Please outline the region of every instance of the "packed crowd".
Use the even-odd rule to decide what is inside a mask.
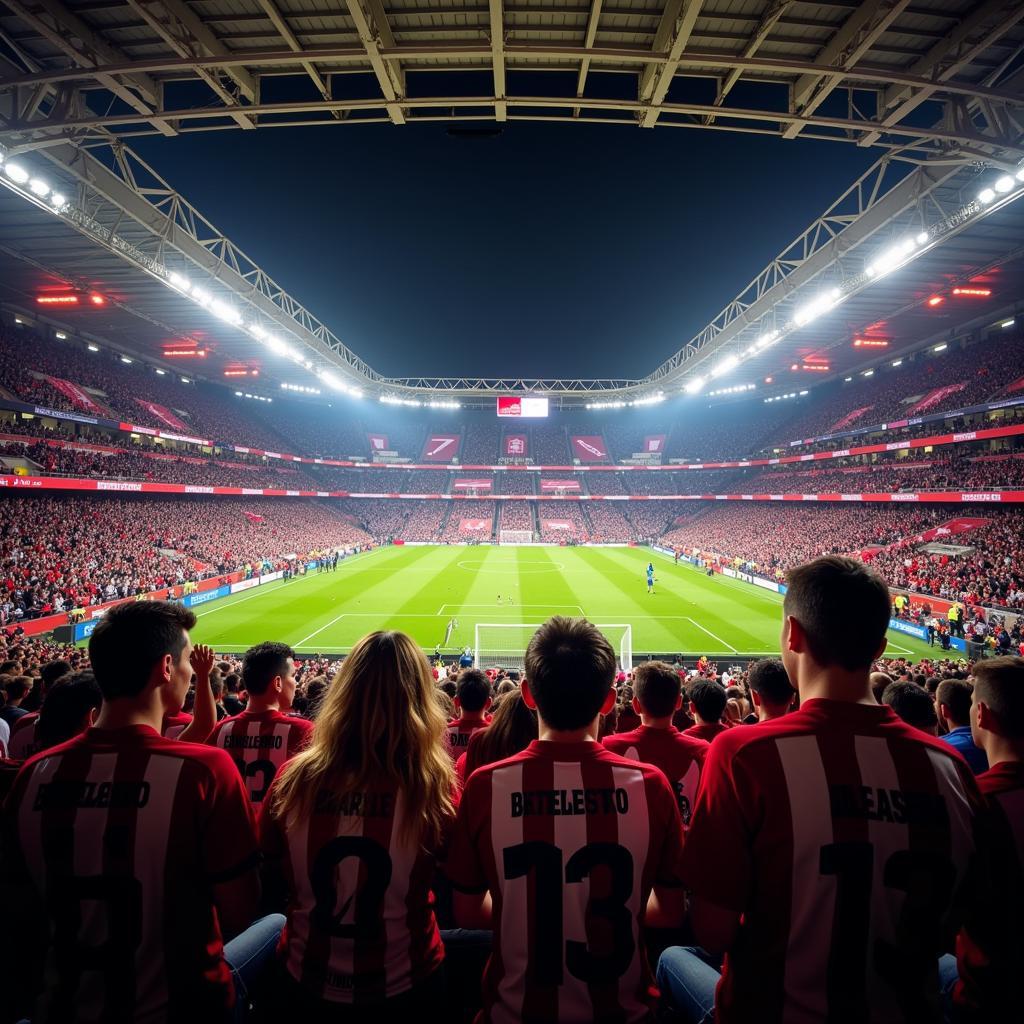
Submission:
[[[628,543],[635,537],[634,527],[618,504],[590,503],[583,510],[588,523],[587,529],[591,540],[598,542]]]
[[[266,642],[228,660],[189,639],[195,615],[175,604],[129,601],[103,617],[84,652],[0,639],[2,754],[4,862],[0,898],[19,935],[5,952],[1,1024],[141,1020],[235,1022],[283,1017],[305,1021],[516,1020],[569,1024],[605,1020],[701,1022],[953,1019],[969,1024],[1016,1019],[1024,908],[1024,658],[908,663],[879,657],[891,608],[882,580],[853,560],[829,558],[793,570],[783,610],[782,658],[735,666],[644,663],[626,675],[604,635],[584,620],[552,618],[528,641],[524,673],[475,666],[468,650],[457,667],[435,666],[401,633],[370,632],[339,665],[305,661],[283,643]],[[118,944],[127,893],[135,893],[131,944]]]
[[[534,532],[536,527],[533,507],[531,503],[521,502],[503,502],[501,505],[499,530],[524,530]]]
[[[569,501],[538,501],[537,506],[537,514],[541,542],[549,543],[560,543],[571,540],[580,541],[587,539],[588,529],[580,503]],[[568,530],[561,524],[570,524]]]
[[[338,518],[331,506],[314,502],[288,503],[251,499],[162,500],[114,497],[57,499],[24,493],[0,499],[0,625],[198,580],[266,562],[278,569],[284,556],[367,544],[371,539],[366,532]]]

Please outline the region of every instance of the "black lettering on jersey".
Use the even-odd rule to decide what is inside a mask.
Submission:
[[[143,781],[97,782],[66,780],[40,784],[32,809],[38,811],[53,809],[88,808],[141,808],[147,806],[150,795],[150,783]]]
[[[283,737],[274,734],[253,736],[229,734],[224,737],[224,748],[258,749],[280,749],[283,744]]]
[[[867,786],[835,785],[829,787],[832,818],[850,818],[914,826],[949,827],[948,808],[942,794],[879,788]]]
[[[682,782],[677,780],[673,784],[683,825],[688,826],[691,820],[691,806],[690,801],[685,792],[685,788]]]
[[[627,790],[620,788],[585,788],[587,789],[518,791],[510,794],[510,813],[513,818],[538,815],[557,816],[589,815],[617,813],[624,816],[629,811],[629,800]]]
[[[468,732],[460,732],[454,731],[449,734],[449,745],[452,747],[467,747],[472,733]]]
[[[343,793],[321,790],[316,799],[315,812],[328,814],[369,818],[385,818],[393,815],[395,798],[391,793],[380,794],[359,792]]]

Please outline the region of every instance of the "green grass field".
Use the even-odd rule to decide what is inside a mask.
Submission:
[[[438,546],[381,548],[341,562],[336,573],[313,574],[290,581],[277,581],[197,609],[198,622],[193,638],[224,652],[239,651],[268,638],[289,643],[300,655],[346,653],[360,636],[380,627],[405,631],[429,651],[444,639],[446,623],[454,616],[459,624],[445,650],[451,652],[473,644],[476,623],[538,623],[555,614],[585,615],[596,623],[631,624],[633,655],[648,653],[699,655],[720,658],[778,654],[782,597],[721,575],[710,579],[695,568],[643,548],[603,548]],[[889,654],[921,657],[928,653],[927,645],[905,635],[889,633]],[[657,575],[656,594],[647,595],[645,568],[653,559]]]

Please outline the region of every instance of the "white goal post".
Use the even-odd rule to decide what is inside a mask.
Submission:
[[[499,532],[499,544],[531,544],[534,540],[534,535],[532,530],[511,529],[501,529]]]
[[[498,668],[524,670],[524,654],[531,638],[541,624],[499,623],[477,623],[475,627],[473,652],[475,666],[479,668]],[[632,671],[632,629],[630,624],[615,624],[595,623],[596,627],[605,635],[615,650],[620,671]]]

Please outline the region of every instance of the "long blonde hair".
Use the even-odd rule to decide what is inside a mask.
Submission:
[[[311,816],[322,792],[354,792],[389,782],[397,784],[405,810],[402,827],[406,840],[419,840],[429,846],[437,843],[454,811],[451,759],[442,743],[446,722],[435,694],[435,684],[425,656],[408,636],[400,632],[378,631],[363,637],[352,649],[322,701],[310,746],[280,769],[270,813],[289,824]]]

